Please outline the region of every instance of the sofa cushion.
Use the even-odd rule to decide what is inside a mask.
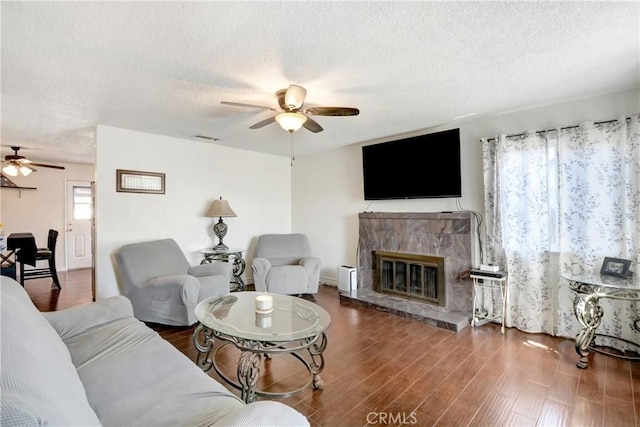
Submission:
[[[24,288],[13,279],[2,276],[0,280],[1,328],[1,359],[2,377],[1,381],[2,393],[0,417],[0,425],[74,425],[81,426],[100,425],[99,420],[89,404],[84,389],[73,364],[68,350],[58,335],[32,303]]]
[[[190,360],[143,323],[133,318],[122,318],[65,339],[90,401],[104,426],[124,426],[139,425],[154,426],[209,425],[244,407],[243,403],[216,381],[206,375]],[[125,390],[140,390],[135,393],[129,393]]]
[[[42,313],[43,317],[51,324],[59,336],[63,339],[76,335],[96,326],[121,318],[133,316],[133,310],[130,302],[126,297],[120,296],[114,296],[112,297],[103,299],[96,302],[59,311]]]

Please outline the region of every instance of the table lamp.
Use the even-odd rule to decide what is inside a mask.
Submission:
[[[227,250],[228,246],[224,245],[223,239],[227,232],[227,225],[223,221],[222,217],[236,217],[235,212],[231,209],[227,200],[223,200],[221,196],[219,200],[214,200],[210,206],[206,214],[207,217],[219,217],[218,222],[214,224],[213,229],[214,233],[219,239],[218,245],[213,247],[214,250]]]

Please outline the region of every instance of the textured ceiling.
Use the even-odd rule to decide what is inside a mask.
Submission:
[[[35,160],[93,162],[93,130],[100,124],[183,138],[202,133],[220,139],[217,144],[288,156],[290,136],[276,124],[252,131],[249,126],[270,116],[271,111],[220,105],[222,100],[278,107],[274,92],[293,83],[307,87],[307,106],[347,106],[361,109],[357,117],[314,117],[326,130],[315,135],[303,129],[294,134],[297,156],[378,138],[421,130],[473,113],[480,116],[639,87],[639,16],[639,2],[154,2],[1,2],[1,108],[2,156],[11,144],[25,147],[22,153]]]

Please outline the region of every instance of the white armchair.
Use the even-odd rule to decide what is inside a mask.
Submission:
[[[171,238],[124,245],[114,255],[119,268],[124,294],[131,300],[135,317],[143,321],[178,326],[193,325],[196,321],[194,310],[198,302],[208,297],[229,293],[232,268],[231,264],[223,262],[191,266],[177,243]]]
[[[267,234],[259,237],[256,249],[255,257],[252,262],[252,267],[255,289],[261,292],[265,291],[282,294],[313,294],[318,292],[320,269],[320,259],[312,256],[308,237],[303,234]]]

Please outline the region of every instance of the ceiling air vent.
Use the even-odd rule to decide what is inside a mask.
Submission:
[[[196,134],[191,137],[194,138],[206,141],[214,142],[219,141],[219,138],[216,138],[204,135],[198,134]]]

